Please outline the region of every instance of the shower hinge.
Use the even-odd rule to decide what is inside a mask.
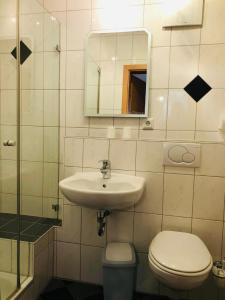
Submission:
[[[56,51],[60,53],[61,52],[61,48],[60,45],[57,44],[55,50],[56,48]]]
[[[57,212],[58,212],[60,207],[59,208],[59,204],[53,204],[52,207],[53,210]]]

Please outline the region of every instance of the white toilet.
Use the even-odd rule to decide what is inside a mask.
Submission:
[[[212,258],[206,246],[200,238],[195,235],[187,233],[170,231],[162,231],[153,240],[149,248],[149,263],[155,277],[170,288],[185,290],[192,289],[199,286],[207,279],[213,264]]]

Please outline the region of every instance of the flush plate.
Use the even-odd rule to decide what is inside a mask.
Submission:
[[[164,165],[168,166],[183,167],[200,167],[200,152],[201,148],[200,144],[190,143],[164,143],[164,157],[163,161]]]

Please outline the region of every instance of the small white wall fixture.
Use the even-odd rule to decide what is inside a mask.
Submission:
[[[163,4],[164,16],[163,27],[168,27],[189,26],[195,26],[202,25],[203,19],[203,14],[204,0],[164,0]]]

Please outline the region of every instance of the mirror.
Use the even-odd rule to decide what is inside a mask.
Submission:
[[[94,32],[89,34],[86,45],[85,80],[85,116],[108,117],[148,117],[148,111],[149,82],[150,54],[150,34],[145,30],[135,30],[137,31],[115,32]]]

